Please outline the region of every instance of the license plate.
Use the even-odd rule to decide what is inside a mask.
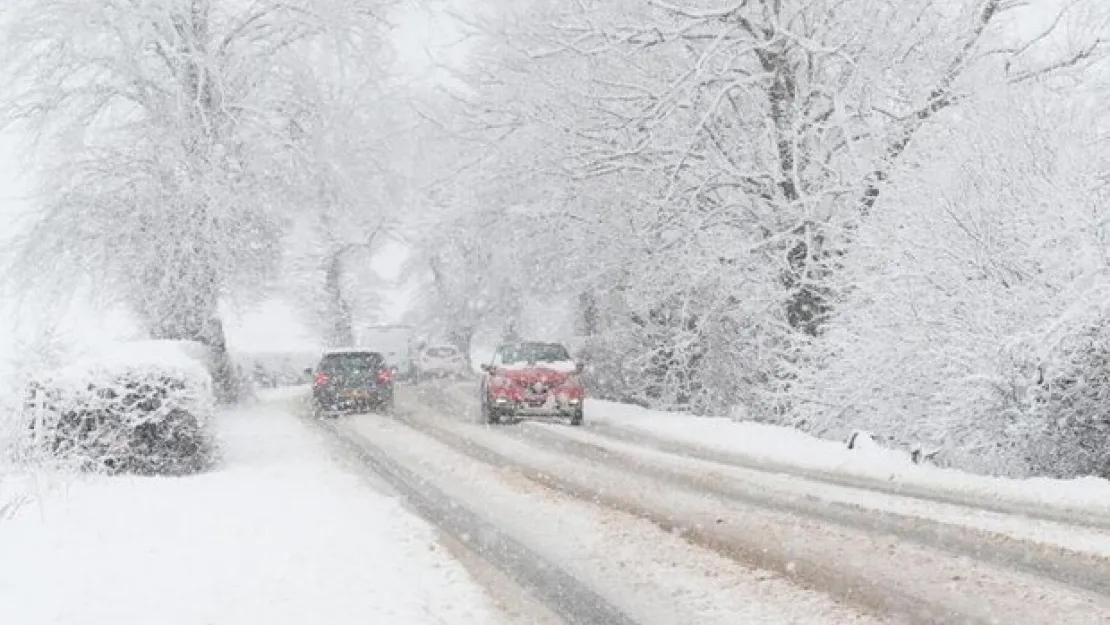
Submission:
[[[526,401],[533,407],[537,407],[541,406],[545,404],[547,399],[545,395],[533,395],[528,397]]]
[[[344,397],[351,399],[368,399],[370,395],[369,391],[363,390],[349,390],[344,393]]]

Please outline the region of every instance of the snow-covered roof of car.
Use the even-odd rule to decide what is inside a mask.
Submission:
[[[380,355],[381,351],[371,348],[336,348],[324,350],[323,355],[365,354],[376,354]]]

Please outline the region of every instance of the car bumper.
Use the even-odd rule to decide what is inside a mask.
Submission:
[[[339,411],[349,410],[371,405],[378,405],[386,403],[392,399],[392,389],[382,388],[375,388],[371,389],[356,389],[333,392],[317,393],[314,400],[321,408]]]
[[[462,374],[466,369],[462,367],[440,367],[436,367],[418,368],[417,370],[421,375],[429,377],[440,376],[449,376]]]
[[[571,397],[547,396],[542,402],[521,400],[503,396],[495,396],[490,403],[490,408],[498,412],[524,416],[570,416],[581,410],[582,404],[581,398]]]

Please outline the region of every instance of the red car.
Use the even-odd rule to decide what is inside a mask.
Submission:
[[[501,345],[497,350],[491,363],[482,365],[483,375],[480,388],[483,417],[487,423],[499,423],[503,417],[525,416],[569,417],[571,425],[581,425],[583,418],[584,389],[578,379],[583,367],[574,362],[564,346],[558,343],[522,342]]]

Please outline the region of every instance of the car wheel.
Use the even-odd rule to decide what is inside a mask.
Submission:
[[[570,422],[570,425],[574,426],[578,426],[582,425],[583,421],[583,411],[582,407],[578,407],[572,414]]]
[[[488,424],[498,424],[501,420],[501,415],[491,407],[488,401],[482,401],[482,414],[484,422]]]

